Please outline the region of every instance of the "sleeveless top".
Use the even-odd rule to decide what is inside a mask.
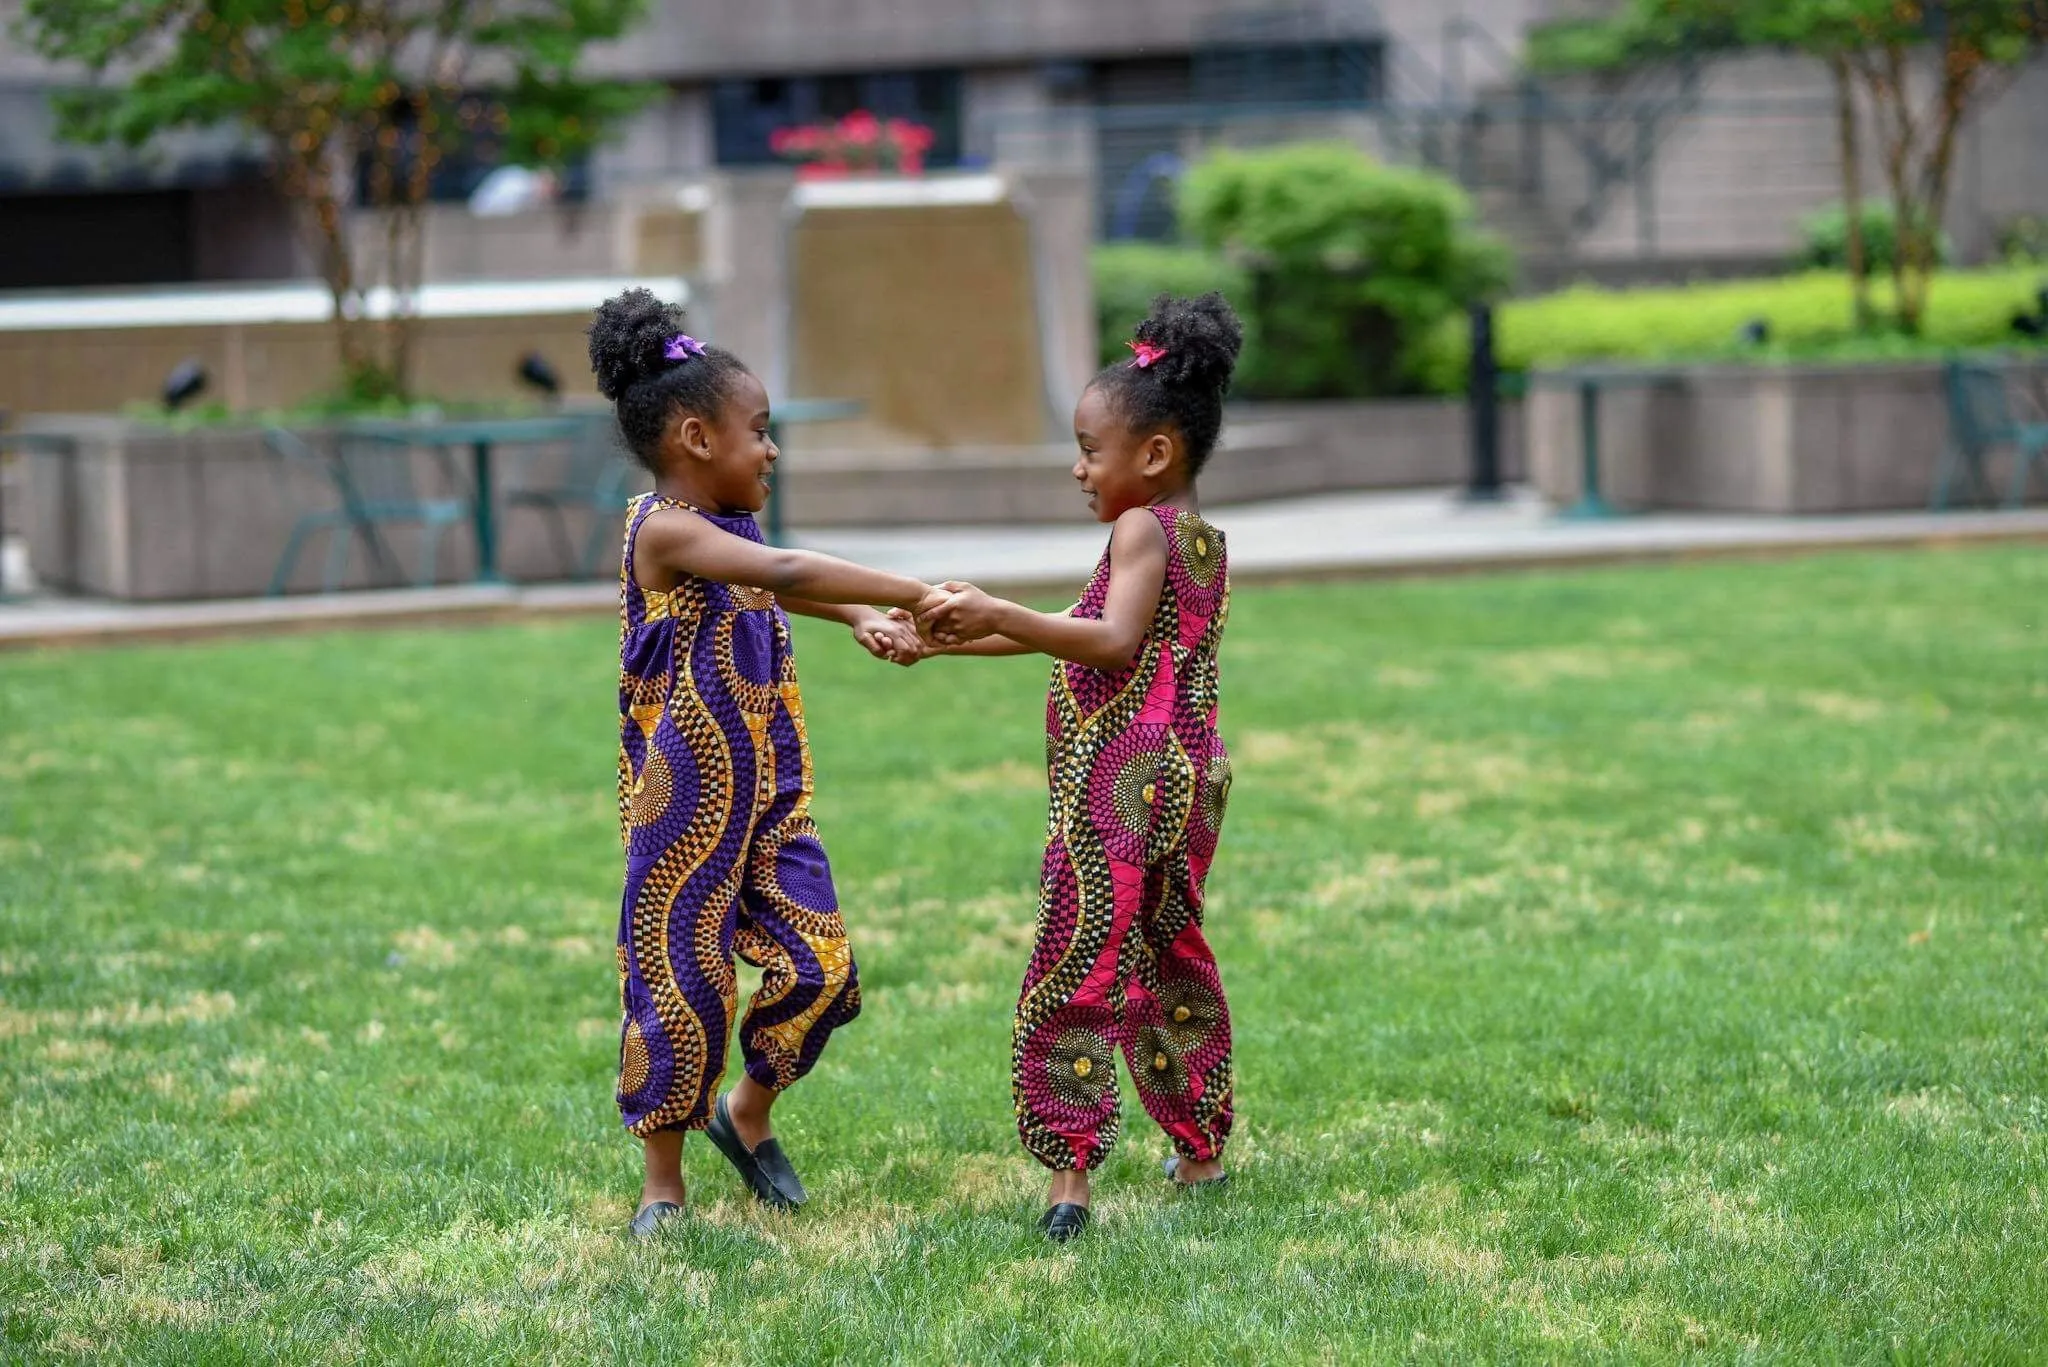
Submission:
[[[1115,672],[1059,661],[1052,671],[1046,722],[1048,772],[1052,797],[1048,837],[1062,838],[1072,821],[1086,821],[1112,861],[1151,868],[1181,847],[1202,866],[1213,856],[1230,785],[1230,759],[1217,731],[1220,688],[1218,653],[1230,602],[1225,536],[1197,515],[1169,507],[1153,506],[1168,543],[1168,565],[1158,607],[1133,664]],[[1107,549],[1072,616],[1101,619],[1112,574]]]
[[[648,493],[629,504],[621,577],[619,808],[622,838],[631,863],[656,857],[682,837],[700,803],[729,810],[740,797],[736,781],[774,787],[774,751],[800,753],[806,777],[809,767],[789,624],[772,592],[688,576],[669,591],[647,590],[637,583],[632,560],[638,531],[648,516],[663,508],[685,508],[733,535],[758,543],[764,540],[752,515],[720,516]]]

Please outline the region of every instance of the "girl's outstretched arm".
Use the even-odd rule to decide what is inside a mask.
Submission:
[[[836,623],[850,628],[857,643],[877,658],[906,666],[916,663],[926,652],[914,626],[914,618],[906,609],[894,608],[885,614],[869,606],[826,603],[796,597],[778,596],[778,602],[787,612]]]
[[[728,533],[697,514],[670,507],[654,513],[643,522],[635,544],[635,574],[644,586],[669,586],[684,575],[745,585],[791,598],[832,605],[884,604],[925,611],[945,600],[946,595],[917,579],[863,566],[814,552],[765,546]]]
[[[1124,513],[1115,524],[1109,549],[1111,574],[1106,602],[1100,619],[1037,612],[961,583],[944,585],[945,600],[918,617],[931,639],[949,652],[994,636],[1067,661],[1110,671],[1126,668],[1135,656],[1155,615],[1164,584],[1169,553],[1163,529],[1151,511],[1141,508]]]
[[[1017,656],[1038,653],[1033,647],[1000,635],[992,635],[971,642],[948,646],[934,646],[929,648],[930,653],[937,655],[984,658]]]

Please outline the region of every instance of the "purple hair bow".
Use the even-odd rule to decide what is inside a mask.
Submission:
[[[702,357],[706,355],[705,349],[697,340],[686,334],[679,334],[667,340],[664,350],[665,359],[675,362],[686,362],[693,357]]]

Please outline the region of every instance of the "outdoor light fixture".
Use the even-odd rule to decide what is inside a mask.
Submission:
[[[543,356],[536,352],[529,352],[520,360],[517,372],[518,377],[521,381],[551,398],[559,397],[561,387],[559,377]]]
[[[1767,319],[1755,318],[1746,323],[1741,330],[1739,336],[1743,344],[1754,347],[1761,347],[1767,344],[1770,338],[1770,325]]]
[[[2018,335],[2034,340],[2048,339],[2048,284],[2038,290],[2036,297],[2037,309],[2034,313],[2015,312],[2011,319],[2011,330]]]
[[[175,367],[164,380],[162,398],[167,410],[175,412],[203,392],[208,385],[208,374],[198,359],[187,359]]]

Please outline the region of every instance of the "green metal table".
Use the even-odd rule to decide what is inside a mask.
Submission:
[[[1665,383],[1677,377],[1674,371],[1657,369],[1583,367],[1553,372],[1538,372],[1528,377],[1530,386],[1571,387],[1578,393],[1581,445],[1581,496],[1576,504],[1559,512],[1559,518],[1569,520],[1607,520],[1627,515],[1608,502],[1601,494],[1599,405],[1602,391],[1608,388]]]
[[[860,401],[836,399],[792,399],[771,407],[770,438],[780,448],[782,430],[787,426],[848,419],[859,416],[865,409]],[[774,475],[767,513],[766,537],[771,544],[782,544],[784,537],[784,488],[787,478],[786,472],[779,467]]]
[[[592,422],[608,420],[605,415],[586,413],[524,418],[415,421],[370,420],[347,423],[346,430],[350,435],[391,444],[431,448],[467,448],[472,455],[474,494],[474,524],[478,562],[477,583],[502,583],[498,568],[494,501],[493,462],[495,448],[502,445],[534,445],[577,438]]]

